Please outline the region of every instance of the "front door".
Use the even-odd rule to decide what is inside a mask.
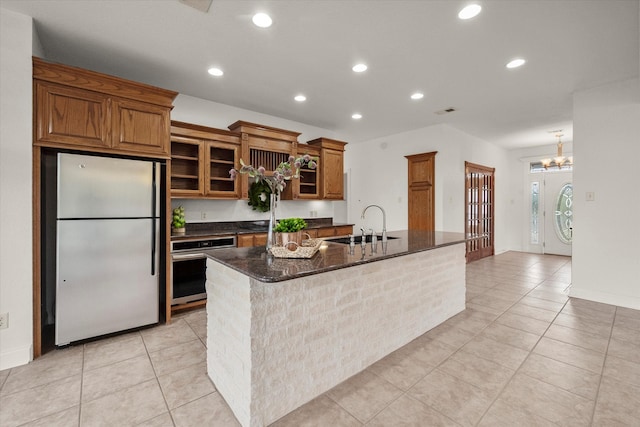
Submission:
[[[572,172],[559,172],[545,173],[544,180],[544,229],[543,252],[549,254],[571,256],[572,254],[573,189],[572,184]]]

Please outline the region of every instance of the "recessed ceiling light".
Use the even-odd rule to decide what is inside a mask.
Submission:
[[[511,60],[508,64],[507,62],[506,67],[510,69],[519,67],[523,65],[526,61],[523,59],[519,58]]]
[[[267,28],[271,26],[272,24],[272,20],[270,16],[265,13],[257,13],[253,16],[252,20],[255,25],[262,28]]]
[[[368,67],[364,64],[362,63],[361,63],[354,65],[352,68],[353,71],[359,73],[366,71]]]
[[[302,102],[306,101],[306,96],[299,94],[294,97],[294,100],[298,102]]]
[[[459,19],[465,20],[473,18],[481,12],[481,6],[477,4],[470,4],[462,9],[458,14]]]
[[[216,67],[213,67],[208,69],[208,73],[213,76],[218,77],[222,76],[224,73],[221,69]]]
[[[424,96],[424,94],[419,92],[418,92],[411,94],[411,99],[416,100],[422,99]]]
[[[362,118],[362,114],[359,113],[355,113],[351,115],[352,119],[356,119],[357,120]]]

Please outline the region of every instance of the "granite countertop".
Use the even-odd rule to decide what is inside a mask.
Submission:
[[[429,250],[465,242],[465,233],[418,231],[397,231],[388,233],[388,237],[398,237],[388,241],[385,254],[380,240],[377,245],[377,253],[371,254],[371,243],[367,244],[364,257],[359,243],[354,249],[354,254],[350,255],[350,245],[331,242],[330,238],[326,239],[314,256],[308,259],[298,259],[276,258],[272,254],[267,253],[264,246],[244,248],[228,248],[203,251],[208,257],[248,276],[263,282],[277,282],[339,269]]]
[[[233,221],[229,222],[190,223],[186,225],[186,232],[183,234],[171,234],[171,241],[220,236],[225,236],[239,234],[266,233],[268,229],[268,221]],[[314,218],[305,220],[307,223],[307,229],[313,229],[330,227],[334,227],[353,224],[334,223],[332,218]]]

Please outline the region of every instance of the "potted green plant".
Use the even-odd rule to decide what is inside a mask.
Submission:
[[[185,233],[186,229],[185,228],[186,223],[185,216],[185,211],[183,206],[180,206],[173,209],[172,214],[172,224],[171,222],[173,232],[177,234]]]
[[[278,221],[273,231],[276,232],[276,245],[288,247],[291,243],[295,243],[293,250],[302,244],[302,230],[307,227],[307,223],[301,218],[286,218]]]

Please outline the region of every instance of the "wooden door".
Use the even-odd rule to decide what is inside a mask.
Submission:
[[[405,156],[408,160],[408,228],[411,230],[423,230],[434,231],[435,227],[435,189],[434,185],[435,177],[435,156],[437,152],[427,153]]]
[[[495,168],[465,162],[465,172],[466,176],[465,185],[465,231],[469,240],[467,241],[466,256],[468,262],[494,255],[494,178]]]

